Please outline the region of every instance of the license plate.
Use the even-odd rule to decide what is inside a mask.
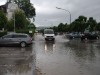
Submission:
[[[48,39],[51,40],[53,39]]]

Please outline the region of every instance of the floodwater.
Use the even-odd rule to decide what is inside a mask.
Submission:
[[[36,71],[38,68],[38,72],[41,72],[37,75],[100,75],[100,39],[98,40],[94,40],[82,41],[79,39],[73,39],[71,40],[67,38],[63,35],[58,35],[54,38],[56,38],[54,42],[52,41],[45,41],[42,35],[39,34],[34,37],[33,45],[24,48],[18,47],[0,47],[0,75],[36,75]]]
[[[56,38],[55,42],[48,41],[44,41],[44,38],[40,35],[36,36],[35,37],[35,42],[36,58],[36,65],[41,71],[43,75],[100,75],[100,40],[95,40],[81,41],[80,39],[76,39],[70,40],[64,37],[63,34],[61,37],[60,35],[56,36]]]
[[[34,66],[36,66],[35,62],[36,64],[35,57],[35,53],[34,55],[35,51],[33,50],[34,44],[31,46],[23,48],[19,47],[15,47],[11,46],[13,47],[7,46],[9,47],[5,46],[7,47],[0,47],[0,75],[36,75],[35,69],[36,67]]]

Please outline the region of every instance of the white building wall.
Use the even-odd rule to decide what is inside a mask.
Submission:
[[[7,17],[9,21],[12,17],[12,13],[13,15],[14,10],[18,10],[19,9],[17,4],[13,3],[9,3],[8,5],[7,12]]]

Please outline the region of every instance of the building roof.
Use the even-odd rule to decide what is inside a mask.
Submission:
[[[8,4],[12,2],[6,2],[6,4],[0,6],[0,9],[4,11],[4,13],[7,13]]]

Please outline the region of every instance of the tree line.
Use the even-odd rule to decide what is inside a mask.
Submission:
[[[90,31],[88,32],[99,31],[100,31],[100,22],[96,23],[98,22],[94,19],[92,18],[94,17],[89,17],[89,19],[86,19],[88,18],[82,15],[81,15],[70,24],[64,23],[66,24],[61,23],[57,26],[51,27],[50,28],[54,29],[55,32],[79,32],[83,33],[86,29]]]

